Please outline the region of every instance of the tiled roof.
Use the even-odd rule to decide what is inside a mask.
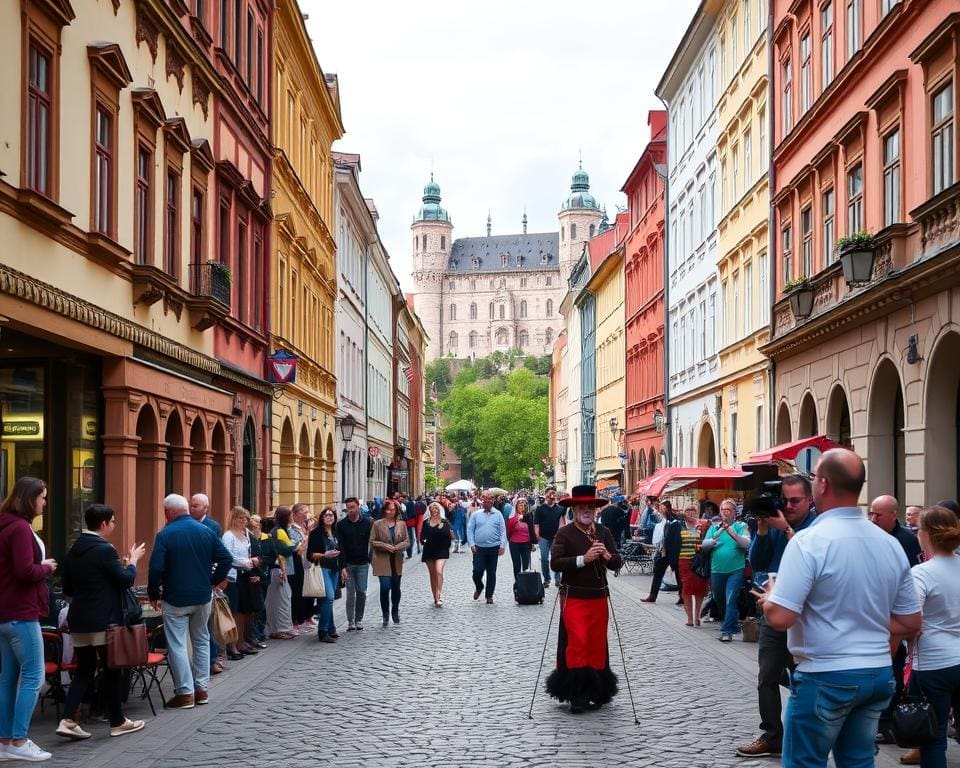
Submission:
[[[540,271],[547,269],[559,269],[558,257],[559,233],[544,233],[501,235],[485,237],[459,238],[453,242],[446,271],[450,273]],[[504,266],[502,256],[508,257]]]

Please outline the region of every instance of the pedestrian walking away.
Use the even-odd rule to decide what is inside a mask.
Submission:
[[[493,497],[487,490],[481,495],[482,509],[470,516],[467,528],[467,538],[473,557],[473,579],[475,587],[473,599],[478,600],[481,594],[485,594],[487,604],[491,606],[494,602],[498,561],[507,548],[506,524],[502,513],[493,507]]]
[[[573,524],[563,527],[554,539],[550,566],[562,575],[559,598],[561,607],[556,668],[547,679],[546,691],[561,702],[569,702],[572,715],[598,708],[609,702],[617,692],[618,677],[610,670],[607,637],[609,588],[607,584],[607,571],[618,571],[622,564],[612,532],[595,522],[596,508],[605,504],[605,500],[597,497],[594,486],[574,486],[571,498],[562,500],[561,504],[570,507],[574,514]]]
[[[371,533],[371,544],[373,551],[373,574],[378,577],[380,586],[380,601],[382,616],[382,627],[387,628],[391,617],[395,624],[400,624],[399,607],[401,596],[401,583],[404,555],[408,546],[408,529],[400,515],[399,505],[394,499],[388,499],[383,506],[383,517],[374,523]]]
[[[534,533],[537,540],[540,557],[541,569],[545,588],[549,588],[553,580],[559,583],[558,575],[553,573],[550,568],[550,552],[553,540],[560,528],[567,522],[565,508],[557,503],[557,492],[555,486],[547,486],[544,495],[544,502],[537,507],[534,514]]]
[[[346,631],[362,631],[369,572],[370,554],[370,539],[373,522],[370,517],[361,514],[359,500],[355,497],[350,497],[345,500],[347,515],[337,523],[337,534],[343,554],[343,568],[340,580],[346,584],[346,598],[345,609],[348,626]]]
[[[439,502],[431,502],[428,507],[429,518],[425,522],[421,529],[422,559],[428,570],[433,600],[436,607],[442,607],[443,603],[442,595],[444,567],[450,555],[450,546],[454,536],[453,530],[448,522],[441,517],[442,508]]]

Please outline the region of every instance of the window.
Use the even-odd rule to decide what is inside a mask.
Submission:
[[[423,233],[422,238],[422,250],[426,251],[427,247],[427,235]]]
[[[847,172],[847,206],[848,210],[847,223],[847,235],[852,235],[863,230],[863,168],[862,163],[858,163]]]
[[[783,275],[783,283],[793,279],[792,258],[792,227],[788,224],[782,229],[781,236]]]
[[[782,99],[782,132],[785,137],[789,133],[793,126],[792,103],[792,63],[788,57],[781,63]]]
[[[746,333],[749,333],[753,327],[753,270],[752,264],[748,263],[744,269],[744,328]]]
[[[168,166],[166,175],[164,225],[164,270],[170,275],[176,277],[178,273],[179,259],[179,200],[180,176],[174,168]]]
[[[241,64],[242,28],[242,0],[235,0],[234,5],[234,36],[233,61],[239,71]]]
[[[248,252],[248,226],[246,217],[242,216],[238,219],[237,234],[237,245],[236,266],[234,280],[236,287],[237,302],[235,307],[236,317],[242,322],[246,323],[248,319],[249,273]],[[309,313],[308,290],[306,284],[303,284],[303,300],[301,306],[301,310],[305,315]],[[308,336],[310,331],[305,316],[301,322],[301,333]],[[306,348],[305,340],[301,344]]]
[[[551,298],[546,301],[546,316],[549,317],[553,315],[553,302]]]
[[[203,239],[205,206],[204,205],[204,194],[202,190],[195,187],[191,194],[191,223],[190,227],[191,237],[191,263],[195,265],[194,269],[199,270],[201,264],[205,261],[203,249],[204,245]]]
[[[743,139],[744,157],[744,176],[745,190],[751,188],[753,181],[752,136],[752,133],[749,129],[744,135]]]
[[[862,0],[847,0],[846,13],[846,52],[848,60],[859,50],[861,43]]]
[[[731,37],[731,56],[732,72],[736,72],[739,64],[738,53],[738,39],[739,33],[737,16],[735,13],[731,20],[730,39]]]
[[[446,242],[445,235],[441,235],[441,251],[445,251]]]
[[[229,28],[228,24],[229,12],[229,0],[220,0],[220,47],[225,50],[227,50],[229,45]]]
[[[527,331],[520,331],[518,338],[518,345],[520,349],[526,348],[529,344],[529,337]]]
[[[502,289],[506,288],[506,279],[504,278],[500,278],[499,283],[499,287]]]
[[[760,158],[760,165],[761,169],[766,168],[769,162],[768,148],[767,143],[767,121],[765,111],[765,106],[761,106],[758,111],[759,146]]]
[[[29,66],[27,96],[27,130],[26,153],[27,166],[26,187],[46,196],[51,193],[51,128],[54,124],[52,112],[52,56],[31,39],[29,46]]]
[[[545,343],[548,345],[552,344],[553,340],[553,329],[548,327],[545,332]]]
[[[813,86],[813,82],[811,44],[811,39],[808,31],[800,40],[800,52],[801,72],[800,95],[800,112],[805,113],[809,108],[812,102]]]
[[[456,332],[450,332],[448,339],[448,349],[456,349],[458,346],[458,336]]]
[[[595,224],[590,224],[589,229],[589,238],[593,238],[595,234]]]
[[[493,302],[492,301],[489,305],[489,319],[492,319],[491,320],[495,318],[495,306]]]
[[[833,260],[835,249],[836,236],[835,231],[835,194],[832,188],[825,191],[822,195],[822,205],[823,227],[822,234],[823,240],[822,244],[824,265],[829,265]]]
[[[881,0],[881,15],[884,16],[892,10],[901,0]]]
[[[761,253],[758,259],[759,281],[759,290],[758,294],[759,300],[759,317],[762,322],[767,322],[770,303],[768,293],[767,257],[765,253]]]
[[[738,416],[737,412],[732,412],[730,415],[730,448],[732,463],[734,465],[738,464]]]
[[[730,204],[735,204],[740,196],[739,173],[739,149],[737,145],[733,145],[731,153],[731,161],[732,197]]]
[[[715,49],[711,48],[708,57],[707,87],[705,90],[707,94],[707,105],[703,111],[704,119],[706,119],[713,105],[714,90],[716,77],[716,54]]]
[[[257,32],[256,75],[255,92],[257,101],[262,104],[263,98],[263,86],[262,88],[264,55],[263,46],[263,30],[258,25]]]
[[[931,140],[933,175],[933,194],[937,194],[953,184],[955,178],[954,133],[953,85],[952,81],[940,87],[932,96],[932,119]]]
[[[501,303],[498,307],[498,313],[499,319],[505,319],[505,305]]]
[[[527,304],[525,300],[520,301],[519,314],[519,318],[527,318]]]
[[[508,256],[506,255],[501,255],[501,267],[505,267],[504,268],[508,266]]]
[[[135,229],[136,257],[137,264],[149,264],[152,256],[152,234],[151,230],[152,216],[152,178],[153,156],[152,150],[143,145],[139,145],[137,155]]]
[[[218,259],[220,264],[230,265],[231,261],[230,257],[231,207],[230,200],[226,197],[222,197],[220,201],[219,216],[218,249]],[[295,293],[294,289],[295,285],[291,282],[291,295]]]
[[[254,18],[252,10],[248,9],[247,16],[246,41],[246,59],[245,63],[246,73],[246,82],[248,86],[252,91],[253,77],[254,52],[253,48],[254,42]]]
[[[477,305],[474,301],[470,304],[469,315],[469,319],[473,320],[477,319]]]
[[[546,287],[551,287],[552,285],[552,277],[548,276],[547,278],[546,276],[545,283]]]
[[[470,287],[471,291],[476,291],[476,280],[471,278],[470,283]]]
[[[740,276],[739,272],[734,272],[732,285],[733,295],[733,312],[731,334],[731,339],[738,337],[741,330],[740,324]]]
[[[751,6],[752,0],[743,0],[743,36],[745,55],[751,48],[750,41],[753,34],[751,27]]]
[[[521,278],[520,279],[520,288],[526,288],[527,286],[527,278],[523,277]]]
[[[576,225],[575,223],[571,223],[570,228],[570,235],[572,242],[574,239],[575,241],[577,236],[576,231]]]
[[[821,33],[821,90],[825,90],[832,81],[834,73],[834,30],[833,7],[832,2],[826,2],[820,11]]]
[[[98,103],[95,109],[95,119],[93,197],[94,201],[93,220],[93,229],[107,236],[113,236],[114,205],[113,201],[114,185],[114,115]]]
[[[813,274],[813,219],[811,207],[807,207],[801,211],[800,221],[801,225],[802,247],[802,276],[809,277]]]
[[[456,321],[456,305],[451,303],[448,310],[448,319],[452,321]]]
[[[884,225],[888,226],[901,221],[901,171],[900,148],[900,136],[899,129],[895,129],[883,137],[883,184],[884,206]]]
[[[501,328],[496,331],[495,338],[497,346],[506,346],[508,342],[508,334],[506,329]]]

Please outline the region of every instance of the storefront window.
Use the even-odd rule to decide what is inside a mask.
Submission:
[[[2,424],[2,442],[0,446],[0,489],[5,498],[18,478],[27,475],[48,480],[47,463],[44,447],[45,431],[45,406],[44,369],[39,367],[0,368],[0,420]]]

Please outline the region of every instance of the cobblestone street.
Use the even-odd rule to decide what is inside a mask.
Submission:
[[[338,768],[412,766],[576,766],[689,766],[780,765],[776,760],[747,761],[733,755],[735,746],[756,736],[755,643],[719,644],[712,624],[696,629],[685,627],[673,593],[662,593],[657,605],[641,604],[650,577],[626,574],[613,581],[616,607],[641,724],[634,725],[615,633],[610,633],[612,666],[620,678],[620,695],[604,710],[574,717],[539,690],[531,719],[526,716],[556,590],[543,606],[516,606],[512,600],[509,556],[500,561],[496,606],[473,601],[469,553],[450,557],[443,609],[432,606],[425,569],[415,558],[404,575],[400,625],[381,629],[376,591],[372,585],[364,632],[346,634],[342,600],[336,603],[341,639],[334,645],[320,645],[312,634],[287,642],[274,641],[267,652],[235,664],[211,683],[210,705],[185,711],[162,711],[155,719],[140,701],[130,704],[129,715],[148,719],[144,732],[111,741],[105,725],[94,724],[90,741],[69,744],[53,735],[54,721],[50,713],[35,722],[31,736],[55,755],[48,765],[99,768],[173,768],[179,766],[247,766],[268,762],[290,768],[329,764]],[[900,749],[883,746],[878,766],[895,766]],[[555,618],[543,675],[552,667],[556,633]],[[950,766],[960,765],[956,743],[948,752]]]

